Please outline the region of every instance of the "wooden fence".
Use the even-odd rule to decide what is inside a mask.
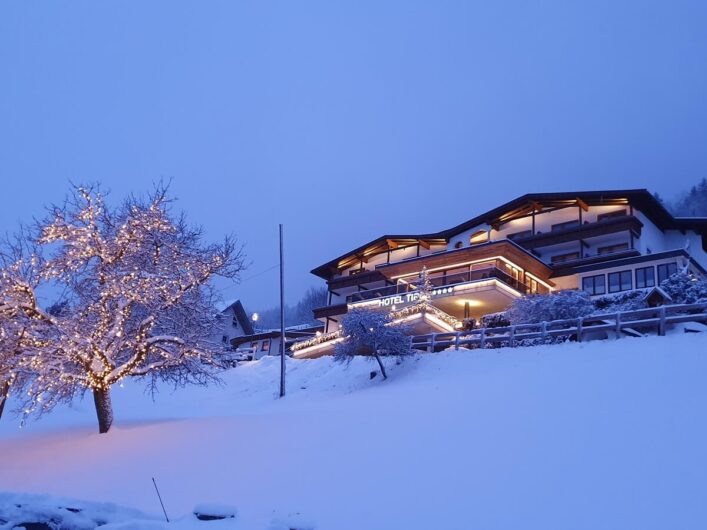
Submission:
[[[553,338],[564,338],[580,342],[590,339],[599,339],[622,335],[641,336],[648,332],[655,332],[659,335],[664,335],[668,326],[674,324],[692,322],[707,323],[707,303],[669,305],[630,311],[602,314],[579,318],[491,328],[481,328],[456,332],[436,333],[411,337],[411,347],[418,350],[437,351],[451,347],[458,349],[462,347],[479,348],[509,346],[514,347],[525,340]]]

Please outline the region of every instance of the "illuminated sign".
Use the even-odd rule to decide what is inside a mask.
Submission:
[[[414,302],[418,300],[420,296],[419,291],[414,291],[412,292],[380,298],[377,302],[378,302],[379,307],[386,307]],[[432,296],[447,295],[453,293],[453,287],[444,287],[446,288],[434,289],[431,293]]]

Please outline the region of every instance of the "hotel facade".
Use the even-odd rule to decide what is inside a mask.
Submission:
[[[354,308],[375,308],[391,311],[395,319],[408,322],[416,333],[442,332],[461,329],[485,315],[503,311],[517,298],[529,294],[579,288],[593,297],[614,295],[634,290],[651,290],[681,268],[703,277],[707,274],[707,218],[675,218],[648,190],[611,190],[586,192],[531,194],[520,197],[447,230],[426,234],[384,235],[316,268],[311,272],[328,283],[328,304],[313,312],[325,327],[322,335],[293,346],[293,356],[301,358],[318,357],[332,352],[335,344],[342,339],[339,329],[340,318]],[[424,267],[434,289],[427,310],[419,311],[417,281]]]

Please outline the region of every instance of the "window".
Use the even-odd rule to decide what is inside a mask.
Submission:
[[[630,269],[629,270],[611,273],[608,274],[609,292],[612,293],[629,290],[633,289],[632,288],[632,275]]]
[[[232,323],[233,327],[237,328],[238,326],[238,319],[235,315],[232,319]]]
[[[581,258],[579,252],[572,252],[570,253],[562,254],[551,257],[551,263],[559,263],[573,260]]]
[[[618,217],[626,216],[627,214],[626,208],[621,210],[618,210],[597,215],[597,221],[600,222],[604,220],[613,218]]]
[[[256,341],[250,343],[250,348],[254,350],[252,351],[257,351],[258,346],[258,342]]]
[[[475,245],[487,242],[488,240],[488,232],[484,230],[481,230],[471,235],[470,239],[470,243],[471,245]]]
[[[228,337],[227,335],[223,335],[222,338],[222,342],[224,343],[228,343]]]
[[[614,253],[623,251],[628,249],[628,243],[623,243],[601,247],[598,248],[598,254],[601,255]]]
[[[562,222],[564,223],[553,224],[551,227],[551,232],[558,232],[572,229],[576,228],[580,226],[579,220],[571,220],[573,221]]]
[[[653,266],[638,268],[635,270],[636,288],[639,289],[653,287],[655,286],[655,270]]]
[[[674,262],[672,263],[661,264],[657,266],[658,279],[658,283],[661,283],[671,276],[677,272],[677,263]]]
[[[266,352],[268,352],[270,348],[270,340],[264,340],[261,345],[261,351]]]
[[[508,239],[512,240],[521,239],[532,236],[532,231],[530,230],[526,230],[524,231],[523,231],[512,233],[507,236],[507,240]]]
[[[582,289],[586,292],[591,295],[598,295],[605,294],[606,290],[606,282],[605,275],[602,274],[583,278],[582,283]]]
[[[459,241],[455,243],[454,248],[457,249],[462,248],[463,244],[463,242],[461,241]]]

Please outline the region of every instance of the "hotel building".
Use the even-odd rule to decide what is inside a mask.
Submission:
[[[707,266],[707,218],[675,218],[649,191],[640,189],[524,195],[450,229],[427,234],[384,235],[314,269],[312,273],[326,281],[329,293],[328,305],[314,311],[315,317],[324,324],[324,335],[293,345],[293,355],[300,358],[315,357],[332,352],[335,342],[342,340],[338,331],[340,318],[354,307],[369,307],[393,311],[393,318],[408,321],[416,334],[460,329],[471,320],[506,309],[515,298],[532,293],[549,293],[557,290],[582,289],[594,297],[611,295],[633,290],[650,290],[679,269],[684,268],[698,275],[705,275]],[[428,310],[415,313],[416,282],[424,266],[434,287]]]

